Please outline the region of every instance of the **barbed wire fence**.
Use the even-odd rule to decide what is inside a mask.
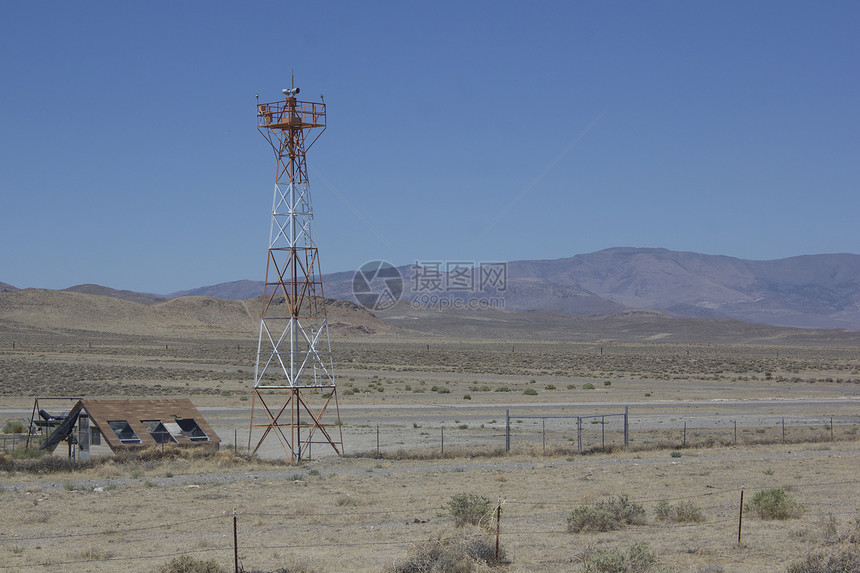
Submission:
[[[428,540],[426,529],[418,529],[396,535],[384,525],[403,522],[405,517],[432,514],[435,522],[453,521],[444,502],[414,503],[408,507],[373,510],[361,507],[342,507],[332,510],[287,513],[227,507],[220,514],[154,523],[136,527],[78,527],[72,532],[26,535],[4,534],[0,542],[13,556],[48,543],[54,545],[54,554],[66,554],[67,558],[21,563],[0,563],[0,571],[42,568],[52,570],[85,565],[120,567],[122,563],[153,562],[153,572],[161,565],[157,563],[184,555],[217,561],[226,571],[269,570],[283,566],[283,560],[276,557],[279,550],[311,552],[327,542],[319,540],[319,531],[335,529],[353,521],[379,526],[381,539],[330,543],[338,550],[389,547],[400,548],[404,558],[411,547],[419,546]],[[695,540],[697,530],[713,543],[714,530],[719,534],[716,544],[728,551],[740,542],[739,516],[742,506],[743,493],[777,487],[773,482],[762,482],[742,488],[712,489],[682,496],[656,496],[628,501],[649,509],[652,516],[661,503],[691,502],[701,512],[702,518],[694,522],[678,523],[651,518],[644,524],[629,527],[628,540],[635,540],[637,534],[684,531],[685,536]],[[566,517],[577,507],[594,507],[599,501],[584,503],[547,496],[505,497],[501,495],[487,513],[487,536],[522,546],[547,536],[577,537],[567,529]],[[838,516],[857,519],[859,508],[834,502],[829,496],[833,489],[856,492],[860,478],[793,485],[792,489],[806,507],[805,520]],[[173,536],[193,536],[211,540],[200,547],[189,547],[176,551],[156,551],[140,554],[118,554],[125,546],[158,545],[153,533],[168,531]],[[757,528],[766,531],[770,528],[762,519],[748,518],[744,522],[744,535],[755,535]],[[116,551],[108,552],[81,550],[81,541],[96,539]],[[514,554],[508,556],[522,566],[528,566]],[[786,555],[774,553],[773,557],[782,561]],[[305,541],[283,543],[288,538]]]

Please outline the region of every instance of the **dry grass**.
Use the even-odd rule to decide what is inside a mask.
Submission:
[[[632,543],[647,543],[660,561],[693,570],[728,570],[773,571],[774,558],[785,564],[804,557],[824,535],[797,538],[796,527],[824,531],[819,517],[805,516],[787,523],[745,518],[743,547],[734,545],[740,487],[780,483],[810,507],[852,506],[860,448],[857,442],[842,442],[827,451],[804,445],[714,448],[705,456],[673,459],[664,452],[630,452],[581,458],[513,456],[506,458],[461,460],[454,467],[446,460],[388,461],[326,458],[302,468],[259,465],[254,469],[219,466],[214,455],[195,460],[198,481],[164,478],[164,471],[186,461],[176,456],[150,472],[153,477],[134,478],[138,465],[113,464],[120,477],[103,478],[98,467],[73,473],[28,476],[3,484],[3,505],[18,516],[10,546],[20,548],[20,553],[7,552],[7,562],[18,565],[85,560],[81,571],[111,571],[112,562],[99,558],[109,553],[122,558],[170,553],[196,547],[207,548],[204,556],[227,568],[231,560],[231,510],[238,509],[240,552],[246,570],[271,571],[290,566],[302,554],[319,571],[381,571],[411,558],[410,547],[421,546],[455,525],[448,503],[452,491],[467,491],[491,500],[502,494],[501,540],[510,562],[505,571],[558,570],[595,543],[621,548]],[[650,514],[668,497],[674,507],[694,500],[706,518],[686,526],[682,537],[670,525],[657,521],[616,531],[566,534],[565,515],[580,505],[594,506],[624,490],[628,505],[637,504]],[[45,528],[101,534],[84,538],[91,553],[83,560],[78,538],[60,539],[48,544],[38,540]],[[152,572],[152,559],[122,561],[127,571]],[[227,483],[209,479],[220,475],[231,476]],[[285,544],[284,530],[293,532]]]
[[[704,387],[737,382],[755,394],[768,386],[818,392],[812,385],[837,385],[847,389],[860,383],[860,371],[848,348],[799,346],[550,342],[515,342],[453,341],[402,337],[396,340],[365,340],[337,339],[333,342],[335,369],[341,378],[341,392],[355,400],[378,401],[381,387],[385,399],[413,397],[421,390],[425,397],[461,402],[467,393],[473,401],[510,401],[511,396],[531,400],[563,399],[592,400],[623,394],[618,381],[653,381],[654,386],[639,393],[640,398],[651,389],[655,399],[675,399],[665,382],[694,382]],[[51,331],[0,331],[0,395],[9,397],[40,395],[132,396],[183,395],[199,396],[222,403],[234,403],[246,395],[255,357],[253,328],[245,335],[201,331],[200,337],[152,336],[70,330],[61,334]],[[525,389],[537,389],[537,396],[522,396]],[[594,384],[595,390],[582,389],[585,384]],[[688,384],[674,384],[686,391]],[[504,387],[511,392],[496,392]]]
[[[422,448],[412,449],[400,448],[395,451],[382,451],[377,455],[376,450],[366,451],[348,452],[345,457],[356,458],[381,459],[395,461],[418,460],[434,460],[464,458],[495,458],[507,455],[503,447],[454,446],[445,448],[444,452],[439,448]]]
[[[110,559],[114,557],[114,553],[109,551],[104,548],[90,545],[80,552],[80,558],[87,561],[102,561]]]
[[[824,527],[824,539],[803,557],[791,563],[786,569],[787,573],[834,573],[851,572],[860,570],[860,522],[856,522],[853,528],[843,535],[838,534],[832,514]]]
[[[855,506],[860,445],[851,425],[836,426],[833,443],[824,416],[855,416],[860,376],[856,348],[527,342],[501,342],[433,340],[362,341],[337,339],[333,342],[348,452],[363,451],[366,457],[321,456],[304,467],[285,467],[283,461],[236,456],[228,447],[217,453],[189,450],[141,452],[71,468],[55,455],[41,471],[7,471],[20,460],[0,455],[0,499],[11,518],[0,545],[0,562],[23,571],[118,571],[151,573],[182,551],[230,571],[232,564],[232,509],[238,510],[240,560],[247,571],[334,571],[389,571],[455,530],[447,502],[455,492],[467,491],[491,500],[502,496],[501,541],[507,554],[506,572],[571,570],[591,548],[625,549],[634,543],[648,546],[658,563],[683,571],[733,571],[766,572],[827,551],[843,561],[853,542],[824,545],[825,533],[797,536],[797,531],[819,531],[821,513],[834,512],[838,530],[850,519],[838,510]],[[31,409],[32,394],[85,393],[89,396],[176,394],[190,396],[198,406],[248,406],[255,337],[182,338],[75,331],[53,336],[41,331],[0,331],[0,374],[4,408]],[[540,446],[540,421],[517,424],[510,455],[503,455],[504,409],[541,416],[548,411],[605,409],[615,411],[628,402],[637,418],[630,449],[619,443],[619,432],[606,427],[607,449],[597,448],[600,426],[589,426],[581,457],[569,427],[550,429],[546,451]],[[694,502],[704,519],[682,523],[675,517],[603,532],[567,533],[566,515],[581,505],[591,506],[622,492],[652,516],[662,500],[676,508]],[[760,417],[789,416],[817,421],[789,428],[785,445],[773,424],[739,427],[737,444],[726,427],[689,435],[683,449],[679,428],[665,428],[674,418],[712,416],[730,419],[741,408],[723,403],[724,398],[740,399]],[[789,523],[745,516],[742,545],[736,543],[739,492],[776,487],[787,490],[810,511]],[[244,410],[210,414],[223,439],[248,428]],[[88,536],[44,540],[48,531],[83,532]],[[374,450],[376,424],[382,427],[383,451],[378,459]],[[445,428],[445,455],[437,445],[441,425]],[[522,395],[531,386],[538,395]]]
[[[231,469],[251,469],[281,467],[289,465],[285,459],[262,459],[252,455],[239,455],[230,450],[218,450],[206,447],[181,448],[171,444],[163,449],[159,446],[150,448],[121,452],[113,456],[93,457],[85,461],[76,461],[60,455],[43,455],[17,459],[7,453],[0,453],[0,470],[28,474],[81,474],[91,469],[99,477],[116,477],[128,474],[143,476],[164,470],[179,471],[186,473],[200,473],[211,471],[213,467],[221,471]]]

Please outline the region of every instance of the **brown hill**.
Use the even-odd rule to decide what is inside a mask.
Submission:
[[[243,338],[255,338],[259,327],[260,299],[234,301],[207,297],[185,297],[148,304],[101,295],[40,289],[25,289],[0,294],[0,325],[7,329],[66,331],[89,331],[148,336],[238,337]],[[396,334],[398,329],[383,322],[362,308],[348,302],[331,300],[327,306],[329,327],[332,335],[346,337]]]
[[[165,300],[166,297],[127,290],[118,290],[95,284],[82,284],[64,289],[64,291],[105,296],[122,299],[145,304],[153,304],[157,302]]]
[[[770,326],[727,319],[700,318],[680,319],[655,311],[629,310],[618,313],[584,316],[544,310],[528,312],[423,308],[402,302],[392,309],[375,315],[351,302],[329,299],[327,303],[328,322],[332,338],[440,337],[462,339],[525,340],[666,343],[814,345],[860,346],[860,331],[820,330]],[[72,334],[83,331],[122,335],[169,337],[257,339],[261,298],[236,301],[206,297],[183,297],[147,305],[106,296],[62,291],[26,289],[0,294],[0,331],[47,331]]]

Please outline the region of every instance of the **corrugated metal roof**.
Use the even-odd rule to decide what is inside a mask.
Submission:
[[[158,421],[168,428],[173,424],[178,427],[177,420],[193,420],[209,440],[202,439],[197,431],[193,433],[180,431],[171,434],[178,445],[220,444],[220,439],[189,399],[180,398],[176,399],[149,399],[131,400],[85,399],[79,401],[72,409],[70,413],[78,413],[82,408],[89,416],[91,426],[96,425],[112,450],[149,447],[159,444],[151,434],[145,422]],[[123,442],[111,426],[110,422],[127,422],[128,426],[140,439],[140,443],[133,443],[127,439]],[[56,444],[66,438],[72,428],[68,428],[63,437],[57,436]],[[49,439],[54,438],[55,431]]]

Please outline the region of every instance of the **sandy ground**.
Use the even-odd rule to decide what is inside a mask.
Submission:
[[[843,531],[860,515],[859,479],[860,363],[856,349],[633,345],[509,344],[339,343],[338,401],[345,457],[338,457],[328,444],[314,444],[309,461],[298,467],[247,464],[226,457],[217,461],[176,460],[123,466],[115,463],[72,474],[1,474],[0,497],[8,516],[0,528],[0,571],[153,571],[177,554],[214,559],[227,569],[232,563],[232,511],[236,507],[240,558],[247,569],[267,570],[304,563],[317,571],[381,571],[406,557],[411,547],[437,535],[462,536],[447,511],[447,502],[454,493],[473,492],[502,502],[501,543],[511,561],[504,571],[567,571],[577,569],[577,557],[591,545],[622,547],[633,542],[646,542],[670,571],[776,571],[821,541],[824,521],[832,514]],[[248,447],[251,355],[241,342],[122,339],[113,340],[27,340],[0,352],[0,420],[28,419],[34,395],[141,396],[189,396],[213,425],[226,450]],[[624,493],[648,510],[650,523],[606,534],[566,533],[565,517],[574,507]],[[801,519],[773,522],[745,518],[741,545],[736,542],[741,488],[748,494],[765,487],[785,487],[808,508]],[[675,525],[655,521],[652,510],[660,500],[694,502],[706,516],[702,523]],[[284,457],[279,441],[268,438],[259,453],[267,460]],[[619,413],[629,411],[630,449],[624,450]],[[506,414],[510,414],[511,454],[485,457],[504,448]],[[607,443],[613,452],[579,455],[580,439],[585,452]],[[348,457],[360,452],[376,454],[377,436],[382,459]],[[433,459],[393,459],[402,451]]]
[[[858,515],[860,442],[725,447],[685,451],[675,458],[666,450],[583,456],[516,455],[499,458],[455,458],[427,461],[395,461],[328,457],[294,468],[203,467],[183,460],[136,469],[130,474],[111,466],[78,474],[43,476],[10,475],[2,482],[4,508],[15,518],[6,520],[0,538],[3,571],[152,571],[178,553],[214,559],[226,568],[232,563],[232,509],[237,509],[240,560],[248,569],[271,569],[305,563],[320,571],[381,571],[406,557],[411,547],[437,535],[458,535],[445,504],[455,492],[472,492],[503,502],[500,543],[511,560],[505,571],[574,571],[577,555],[593,544],[620,548],[632,542],[645,542],[671,571],[698,571],[709,565],[725,571],[774,571],[802,555],[820,539],[825,521],[831,513],[844,531]],[[649,524],[607,533],[567,534],[564,517],[576,506],[623,494],[644,506],[649,514]],[[785,487],[808,508],[802,519],[772,522],[746,517],[740,546],[737,542],[740,495],[769,487]],[[652,512],[659,500],[691,501],[706,517],[702,523],[674,525],[656,521]]]

